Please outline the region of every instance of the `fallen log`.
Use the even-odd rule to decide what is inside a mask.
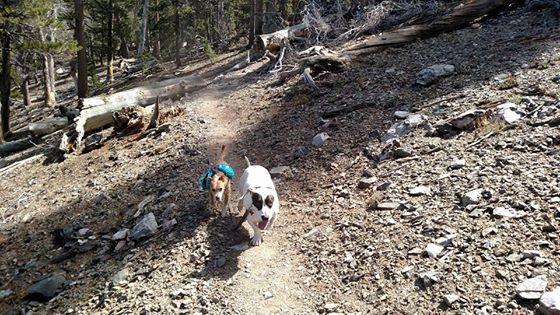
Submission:
[[[290,40],[294,40],[303,39],[306,35],[308,27],[308,23],[301,23],[272,33],[260,35],[258,36],[257,45],[257,49],[263,51],[267,50],[273,52],[278,50],[282,47],[286,45]]]
[[[204,81],[197,76],[185,77],[187,78],[172,79],[160,82],[153,83],[149,85],[135,88],[121,92],[105,96],[94,97],[83,99],[83,109],[76,121],[76,128],[77,134],[76,143],[77,147],[80,147],[81,142],[85,135],[90,132],[113,123],[112,114],[128,106],[137,105],[144,107],[155,103],[159,96],[163,99],[173,98],[201,89],[207,85]]]
[[[430,23],[412,25],[391,31],[386,32],[376,35],[362,43],[352,46],[345,50],[345,54],[356,55],[360,55],[375,52],[385,48],[399,46],[417,40],[436,36],[441,33],[455,30],[471,22],[507,5],[514,3],[516,0],[470,0],[457,6],[448,14]]]
[[[0,145],[0,157],[3,157],[13,153],[27,149],[32,147],[37,144],[35,144],[32,137],[28,137],[28,138],[18,140],[10,142],[6,142]]]
[[[90,108],[104,106],[113,106],[118,107],[124,105],[134,105],[147,106],[155,103],[157,97],[160,96],[165,99],[197,90],[207,85],[203,81],[201,77],[194,75],[185,77],[171,79],[153,83],[108,95],[90,97],[81,100],[81,104],[82,112]]]
[[[58,130],[62,129],[68,125],[68,117],[54,117],[45,120],[29,124],[28,128],[31,134],[37,137],[45,135],[50,134]]]

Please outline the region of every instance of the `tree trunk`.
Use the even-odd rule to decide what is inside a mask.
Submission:
[[[26,107],[31,105],[31,101],[29,92],[29,88],[28,84],[29,80],[29,76],[26,74],[22,76],[21,91],[23,98],[24,106],[26,106]]]
[[[120,12],[117,12],[116,17],[116,23],[118,30],[120,41],[119,54],[121,57],[126,59],[129,58],[129,53],[128,45],[124,36],[120,19]]]
[[[62,129],[68,125],[68,117],[52,117],[38,122],[32,123],[28,125],[28,129],[31,133],[33,135],[37,137],[45,135],[50,134],[58,130]]]
[[[29,138],[4,143],[0,145],[0,157],[3,157],[19,151],[21,151],[32,147],[35,145],[32,137],[27,137]]]
[[[250,15],[249,34],[249,41],[248,46],[251,47],[254,45],[255,41],[255,1],[258,1],[256,0],[249,0],[250,6]]]
[[[180,51],[181,49],[181,40],[180,19],[180,2],[179,0],[175,0],[175,12],[174,16],[175,36],[175,64],[177,68],[181,67]]]
[[[42,57],[43,61],[43,65],[42,70],[44,86],[44,93],[45,105],[52,107],[52,106],[56,105],[56,102],[54,86],[54,60],[52,56],[49,52],[45,52]],[[41,39],[44,42],[50,41],[50,36],[47,37],[44,29],[40,28],[39,31]]]
[[[137,58],[141,60],[142,58],[146,36],[147,29],[148,7],[148,0],[143,0],[142,18],[141,22],[141,26],[139,34],[137,52]]]
[[[259,35],[263,34],[263,24],[264,18],[263,20],[264,14],[264,0],[255,0],[255,35]]]
[[[78,67],[78,98],[85,98],[87,94],[88,87],[87,74],[87,62],[85,41],[83,23],[84,17],[82,0],[74,0],[75,18],[75,38],[79,46],[78,54],[77,59]]]
[[[106,82],[112,82],[114,81],[113,58],[114,60],[113,43],[113,29],[114,7],[113,0],[109,0],[108,7],[108,15],[107,13],[108,21],[107,25],[108,29],[107,37],[108,35],[107,42],[107,75]]]
[[[287,17],[287,0],[279,0],[278,3],[279,14],[283,21],[286,21]]]
[[[154,38],[153,42],[154,42],[153,51],[154,57],[158,60],[162,59],[161,58],[161,53],[160,34],[160,30],[159,21],[160,17],[159,12],[160,8],[159,7],[159,2],[160,1],[156,0],[155,3],[156,8],[155,9],[154,23],[156,26],[155,32],[153,36]]]
[[[1,96],[0,103],[0,120],[1,124],[0,141],[4,141],[4,137],[8,135],[10,131],[9,127],[10,105],[11,80],[10,75],[10,35],[7,23],[5,23],[3,27],[1,38],[2,48],[2,71],[0,75],[0,92]]]

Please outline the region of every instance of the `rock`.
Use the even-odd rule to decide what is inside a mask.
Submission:
[[[115,252],[117,252],[124,248],[126,244],[126,241],[124,240],[120,240],[115,247]]]
[[[444,248],[443,246],[437,244],[431,243],[430,243],[426,246],[425,251],[430,258],[436,258],[440,255]]]
[[[0,299],[2,299],[8,297],[13,294],[13,291],[9,289],[4,289],[6,290],[0,290]]]
[[[336,311],[338,309],[339,305],[340,304],[332,303],[326,303],[324,306],[325,311],[330,312]]]
[[[419,277],[424,287],[427,288],[439,281],[439,277],[438,279],[437,274],[435,271],[429,271],[420,274]]]
[[[365,189],[370,187],[377,182],[377,178],[373,177],[369,177],[371,178],[363,178],[359,180],[358,184],[358,188],[361,189]]]
[[[243,251],[249,249],[249,246],[247,242],[242,242],[244,243],[237,244],[230,247],[232,249],[238,251]]]
[[[481,233],[482,236],[485,237],[489,235],[490,234],[495,234],[497,233],[497,229],[493,227],[489,227],[484,229],[483,229]]]
[[[305,239],[309,239],[321,233],[321,230],[317,227],[315,227],[308,232],[302,236]]]
[[[458,301],[460,297],[458,295],[454,294],[449,294],[444,296],[444,301],[447,305],[451,306],[452,305],[457,301]]]
[[[170,220],[164,220],[163,225],[163,229],[165,230],[169,230],[173,228],[177,223],[177,220],[174,218]]]
[[[380,191],[384,191],[388,189],[392,186],[392,182],[388,181],[383,181],[378,185],[376,186],[376,190]]]
[[[443,237],[436,239],[435,243],[444,247],[450,246],[454,238],[456,238],[457,234],[448,234]]]
[[[22,223],[27,223],[31,221],[32,219],[32,218],[31,214],[27,213],[23,216],[22,221]]]
[[[278,166],[271,169],[270,172],[272,178],[281,178],[279,177],[289,178],[293,177],[293,174],[290,167],[286,166]]]
[[[123,268],[123,269],[116,273],[112,278],[112,282],[115,286],[116,285],[126,282],[128,278],[130,275],[130,270],[127,268]]]
[[[264,299],[267,300],[273,298],[273,294],[269,291],[265,291],[263,294]]]
[[[138,210],[141,212],[139,213],[143,212],[144,208],[150,203],[155,200],[156,195],[151,195],[147,196],[140,202],[138,206]]]
[[[517,104],[512,103],[508,102],[497,106],[497,112],[498,118],[504,121],[509,124],[510,124],[522,118],[525,114],[523,111],[519,110],[519,108]]]
[[[158,225],[156,220],[154,214],[150,212],[146,215],[136,224],[132,230],[132,236],[134,240],[139,240],[148,237],[152,236],[157,231]]]
[[[440,78],[452,75],[455,71],[455,66],[447,64],[436,64],[422,70],[417,74],[416,79],[416,83],[420,85],[425,86],[429,85],[436,81]]]
[[[532,259],[536,257],[542,257],[543,255],[543,253],[541,251],[537,250],[525,250],[521,253],[523,257],[523,258],[528,259]]]
[[[466,160],[464,159],[457,159],[452,162],[449,167],[451,170],[455,170],[463,168],[466,164]]]
[[[431,188],[427,186],[421,186],[423,185],[415,187],[409,189],[409,193],[411,196],[430,195],[431,193]]]
[[[559,109],[558,108],[558,107],[554,105],[548,105],[550,106],[545,106],[540,109],[537,113],[537,118],[541,119],[542,120],[550,116]]]
[[[295,157],[300,158],[301,158],[309,154],[309,152],[310,152],[308,148],[304,146],[301,146],[297,148],[294,153]]]
[[[379,203],[374,207],[378,210],[394,210],[402,208],[402,206],[400,203],[392,202],[381,202],[383,203]]]
[[[411,113],[407,111],[395,111],[394,114],[395,117],[399,119],[406,119]]]
[[[401,147],[395,149],[394,154],[396,158],[403,158],[408,157],[412,155],[412,150],[409,148],[405,148]]]
[[[478,204],[480,201],[482,197],[482,189],[477,189],[470,191],[464,195],[461,199],[461,205],[463,206],[467,206],[473,204]]]
[[[518,218],[522,217],[526,214],[525,213],[521,211],[517,211],[513,209],[509,208],[502,207],[498,207],[493,210],[492,214],[496,217],[501,218]]]
[[[560,315],[560,287],[556,287],[553,291],[545,292],[541,297],[539,301],[539,308],[540,312],[544,315]]]
[[[422,124],[426,122],[427,118],[425,115],[417,114],[411,114],[403,121],[393,124],[383,136],[382,135],[381,141],[386,142],[403,136],[407,134]]]
[[[315,147],[319,147],[323,145],[330,137],[326,132],[323,132],[318,134],[312,139],[312,143]]]
[[[116,241],[124,239],[128,236],[130,230],[128,229],[123,229],[117,232],[112,235],[111,240]]]
[[[540,298],[543,294],[546,288],[547,284],[547,278],[544,274],[536,277],[528,279],[521,283],[516,287],[516,292],[518,296],[524,299],[534,300]]]
[[[66,282],[66,280],[63,276],[58,274],[53,274],[55,275],[48,276],[36,282],[27,289],[27,299],[41,302],[45,302],[55,297]]]
[[[82,228],[78,230],[78,235],[81,237],[86,237],[92,235],[92,233],[90,229],[86,228]]]

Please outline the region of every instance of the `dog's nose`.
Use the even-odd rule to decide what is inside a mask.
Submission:
[[[264,221],[267,221],[269,218],[267,216],[263,215],[262,217],[261,215],[261,219]]]

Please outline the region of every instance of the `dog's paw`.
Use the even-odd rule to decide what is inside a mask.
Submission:
[[[262,242],[262,237],[259,235],[255,235],[251,240],[251,244],[254,246],[259,246]]]
[[[221,212],[221,216],[225,218],[226,216],[227,218],[227,211],[226,210],[222,210]]]

